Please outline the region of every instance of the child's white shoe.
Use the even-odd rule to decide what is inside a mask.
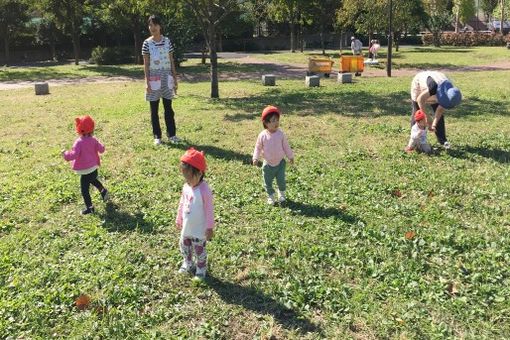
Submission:
[[[286,191],[279,191],[279,197],[278,202],[281,203],[285,202],[286,201],[285,192]]]
[[[197,268],[193,279],[196,280],[200,280],[200,281],[205,279],[206,275],[206,269],[205,267],[203,268]]]
[[[447,141],[442,145],[443,147],[443,148],[447,150],[451,148],[451,144]]]
[[[273,195],[269,195],[267,199],[267,204],[272,205],[273,205],[277,202],[275,202],[274,193]]]
[[[191,263],[183,262],[181,266],[178,271],[179,274],[193,274],[193,273],[195,270],[195,266]]]
[[[159,138],[155,138],[154,141],[154,145],[161,145],[161,139]]]

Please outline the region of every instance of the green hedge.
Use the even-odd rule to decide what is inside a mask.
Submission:
[[[442,33],[440,36],[440,45],[451,46],[505,46],[510,40],[510,35],[503,36],[499,33],[488,33],[472,32],[466,33]],[[433,45],[433,34],[424,34],[422,37],[422,41],[424,45]]]
[[[91,55],[90,62],[100,65],[111,65],[120,64],[133,63],[134,61],[133,53],[132,49],[125,47],[104,47],[98,46],[93,49]]]

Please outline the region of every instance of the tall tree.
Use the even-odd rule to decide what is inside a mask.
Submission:
[[[269,10],[269,14],[272,19],[277,22],[284,23],[288,23],[290,28],[290,48],[291,52],[295,52],[296,48],[296,26],[298,25],[300,18],[300,14],[302,10],[307,3],[307,0],[274,0],[270,2]]]
[[[305,12],[311,20],[313,24],[318,25],[319,29],[321,49],[322,49],[322,54],[325,55],[325,41],[324,37],[326,30],[334,24],[335,18],[334,14],[341,6],[341,0],[311,0],[305,10]]]
[[[255,36],[261,36],[263,32],[262,25],[267,22],[268,14],[270,10],[269,7],[270,0],[249,0],[241,4],[240,8],[245,14],[251,18],[255,25]]]
[[[468,21],[470,19],[474,16],[476,12],[475,8],[475,4],[474,0],[453,0],[453,9],[455,17],[455,32],[458,33],[459,31],[459,25],[461,24],[465,25]]]
[[[25,3],[19,0],[0,0],[0,34],[3,38],[5,61],[8,64],[10,60],[10,50],[9,46],[12,39],[15,38],[19,30],[29,18],[26,14],[28,7]]]
[[[479,3],[480,7],[485,15],[488,17],[489,21],[493,21],[492,20],[493,13],[496,8],[497,7],[500,0],[479,0]]]
[[[510,3],[504,0],[499,0],[499,2],[497,6],[494,11],[494,17],[499,17],[500,19],[500,33],[504,35],[504,23],[506,20],[508,16],[508,12],[510,11]]]
[[[450,9],[450,2],[447,0],[424,0],[424,7],[428,16],[428,19],[426,23],[426,26],[433,35],[433,42],[434,46],[439,47],[440,45],[440,37],[443,30],[448,25],[452,22],[452,17]]]
[[[46,16],[54,18],[56,26],[62,31],[70,35],[72,40],[75,65],[78,65],[80,57],[80,42],[81,28],[83,21],[84,14],[86,13],[88,2],[87,0],[38,0],[37,6],[44,16]]]
[[[198,21],[209,49],[211,82],[211,98],[219,98],[218,71],[217,48],[217,32],[220,25],[227,15],[237,9],[239,1],[233,0],[184,0],[190,7],[194,13]]]
[[[147,14],[151,6],[150,0],[111,0],[109,1],[99,2],[99,6],[94,9],[98,17],[104,22],[109,23],[110,26],[114,26],[118,28],[129,28],[133,34],[135,63],[139,64],[143,63],[141,52],[142,38],[141,34],[143,25],[146,24],[148,15]]]

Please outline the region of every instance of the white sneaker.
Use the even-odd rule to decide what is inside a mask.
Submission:
[[[181,141],[181,139],[176,136],[171,136],[173,137],[169,137],[169,141],[175,144],[176,143],[180,143]]]
[[[267,203],[270,205],[274,205],[275,204],[274,193],[273,195],[269,195],[267,199]]]
[[[193,274],[194,270],[195,272],[195,266],[192,264],[188,264],[190,263],[183,262],[181,266],[178,271],[178,273],[183,274]]]
[[[279,197],[278,202],[281,203],[285,202],[286,200],[285,193],[286,192],[282,191],[280,192],[279,193]]]
[[[200,280],[200,281],[205,279],[206,275],[206,269],[205,267],[203,268],[197,268],[193,279],[196,280]]]
[[[451,144],[447,141],[442,145],[443,147],[443,148],[447,150],[451,148]]]
[[[154,141],[154,145],[161,145],[161,139],[159,138],[155,138]]]

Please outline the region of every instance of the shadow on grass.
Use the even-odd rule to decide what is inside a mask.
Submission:
[[[309,204],[288,200],[283,204],[283,207],[290,209],[293,213],[309,217],[323,218],[327,218],[332,217],[343,221],[349,224],[355,224],[360,221],[357,217],[351,215],[344,212],[343,210],[335,208],[325,208],[321,206],[312,204]]]
[[[245,308],[261,314],[271,314],[281,326],[287,329],[296,331],[303,335],[309,332],[321,332],[320,328],[316,325],[308,320],[299,316],[295,311],[287,308],[282,304],[258,290],[251,287],[246,287],[221,280],[212,276],[208,276],[206,283],[215,290],[222,300],[229,304],[239,305]]]
[[[303,64],[303,67],[284,64],[272,63],[245,63],[226,62],[218,64],[218,75],[221,81],[227,81],[250,80],[260,81],[262,75],[270,73],[276,75],[278,79],[300,78],[306,76],[307,65]],[[209,65],[196,64],[194,65],[186,66],[179,70],[180,76],[187,82],[193,83],[200,82],[209,81],[210,77],[209,72]]]
[[[410,114],[410,99],[407,91],[401,91],[389,93],[375,93],[352,88],[346,91],[334,92],[316,90],[312,92],[308,89],[298,90],[284,90],[275,88],[267,92],[250,97],[236,98],[225,98],[221,103],[237,113],[224,116],[226,121],[236,122],[247,119],[253,119],[253,112],[258,112],[267,105],[271,104],[279,106],[284,110],[284,114],[295,115],[304,117],[309,115],[318,116],[322,114],[336,114],[344,116],[361,117],[392,116],[405,116]]]
[[[409,48],[405,49],[404,53],[457,53],[469,53],[473,52],[473,49],[469,48],[449,47],[436,48],[430,47],[421,47],[417,48]]]
[[[243,154],[238,152],[221,148],[215,146],[194,144],[187,141],[184,139],[182,143],[174,144],[164,144],[170,148],[176,148],[184,150],[184,151],[191,147],[192,147],[200,151],[204,151],[206,156],[211,156],[215,158],[222,159],[228,161],[238,161],[244,164],[250,165],[252,156],[247,154]]]
[[[101,76],[121,76],[130,78],[135,79],[143,79],[144,77],[143,69],[141,66],[137,66],[133,65],[128,67],[117,66],[113,65],[89,65],[85,66],[81,66],[81,70],[91,71],[97,73]]]
[[[144,233],[152,233],[154,230],[154,225],[144,219],[143,215],[140,213],[131,214],[125,211],[120,210],[119,206],[111,202],[106,202],[105,213],[101,218],[104,219],[104,223],[103,227],[110,232],[119,232],[138,231]]]
[[[281,107],[286,115],[294,115],[304,117],[311,115],[318,116],[325,114],[334,114],[349,117],[410,116],[411,108],[411,102],[408,91],[395,91],[388,93],[371,91],[351,86],[339,91],[332,92],[329,88],[314,90],[307,89],[299,90],[288,90],[273,88],[269,91],[249,97],[233,98],[224,98],[220,104],[236,113],[225,115],[224,120],[234,122],[255,119],[254,112],[258,113],[265,106],[271,104]],[[502,107],[506,107],[507,103],[502,100],[496,100],[482,99],[478,97],[467,97],[457,108],[446,111],[446,118],[451,117],[459,118],[474,115],[478,115],[482,112],[493,112],[502,116],[509,115],[508,110],[501,110]]]
[[[466,145],[457,147],[448,151],[449,155],[456,158],[469,159],[473,159],[472,155],[477,155],[485,158],[490,159],[503,164],[507,164],[510,163],[510,151],[498,149],[482,147]]]
[[[5,72],[0,72],[0,81],[43,81],[53,79],[77,79],[100,76],[107,77],[124,77],[132,79],[143,79],[143,70],[140,66],[132,65],[120,65],[116,66],[98,65],[80,65],[76,66],[67,64],[50,64],[46,65],[21,67],[8,67]]]

